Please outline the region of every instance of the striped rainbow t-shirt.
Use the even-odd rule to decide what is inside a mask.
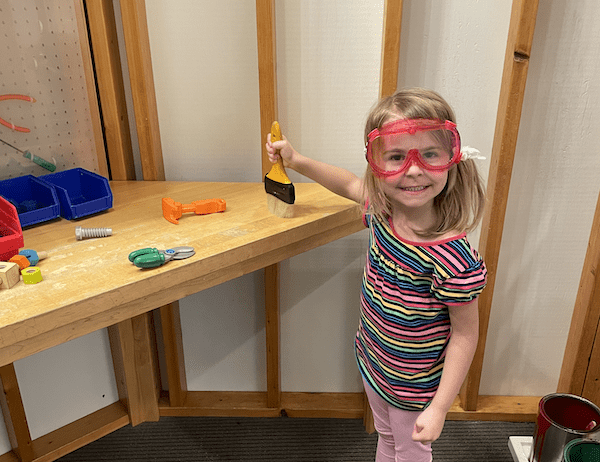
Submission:
[[[370,228],[369,248],[362,283],[360,321],[355,343],[355,350],[359,368],[364,378],[379,395],[393,406],[406,410],[423,410],[434,396],[441,378],[446,348],[451,334],[451,328],[448,307],[461,305],[473,301],[485,287],[487,276],[485,265],[476,250],[471,247],[464,234],[448,239],[429,243],[413,243],[396,236],[390,222],[381,222],[370,215],[365,217],[365,222]]]

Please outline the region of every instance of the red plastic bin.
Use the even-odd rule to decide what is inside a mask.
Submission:
[[[13,256],[18,254],[18,250],[24,246],[22,230],[16,208],[12,204],[2,197],[0,195],[0,261],[7,261]]]

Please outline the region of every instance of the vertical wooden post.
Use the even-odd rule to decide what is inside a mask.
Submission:
[[[100,0],[92,1],[86,0],[86,7],[91,44],[96,72],[96,77],[98,89],[98,96],[101,106],[107,154],[110,163],[111,179],[116,180],[135,180],[135,174],[129,122],[127,112],[121,61],[119,51],[115,18],[114,13],[113,0]]]
[[[160,308],[163,341],[168,379],[169,391],[169,400],[170,406],[176,407],[180,407],[184,406],[187,395],[187,384],[184,359],[183,342],[180,317],[179,302],[175,302]]]
[[[384,7],[381,66],[380,77],[380,98],[391,95],[396,92],[397,87],[399,60],[402,14],[403,0],[386,0]]]
[[[22,462],[32,461],[34,456],[31,437],[19,388],[15,370],[13,362],[4,366],[0,367],[0,381],[2,385],[2,392],[0,395],[0,406],[2,410],[7,431],[12,448]]]
[[[144,313],[138,316],[121,322],[109,329],[109,336],[120,400],[126,403],[130,417],[132,426],[148,421],[159,421],[157,367],[152,334],[152,323],[150,319],[151,313]]]
[[[279,408],[281,405],[281,382],[280,359],[280,322],[279,299],[279,266],[276,264],[264,268],[265,294],[265,313],[267,368],[267,407],[272,408]]]
[[[120,2],[128,65],[138,138],[144,180],[164,180],[165,178],[154,84],[145,4],[145,0],[127,0]]]
[[[265,146],[267,136],[270,132],[272,122],[278,119],[277,81],[276,64],[276,50],[275,21],[274,0],[256,0],[257,28],[258,61],[260,106],[262,169],[262,176],[266,175],[272,166],[268,159]]]
[[[485,261],[488,271],[488,285],[479,298],[479,312],[480,322],[478,346],[470,369],[460,394],[462,406],[467,411],[476,411],[487,334],[506,209],[524,96],[530,55],[538,7],[538,0],[513,0],[497,116],[488,183],[488,201],[483,219],[479,245],[479,249]]]
[[[597,334],[600,328],[600,231],[600,196],[599,196],[591,229],[590,236],[579,285],[563,360],[558,386],[558,392],[569,393],[579,395],[586,394],[589,400],[593,398],[592,394],[598,394],[598,388],[586,383],[586,377],[590,369],[597,368],[592,373],[599,377],[598,363],[591,360],[599,356],[600,338]],[[600,399],[599,395],[596,399]]]
[[[264,145],[272,123],[278,118],[277,105],[276,50],[274,0],[256,0],[259,87],[260,103],[262,170],[263,177],[271,168]],[[265,305],[266,326],[267,407],[272,408],[279,408],[281,404],[280,344],[279,321],[279,265],[275,264],[264,269]]]
[[[98,172],[103,176],[108,177],[109,173],[100,117],[100,112],[98,103],[94,70],[90,48],[88,29],[85,16],[84,7],[84,0],[76,0],[73,3],[79,38],[81,55],[84,72],[93,136],[98,164]]]
[[[596,335],[592,350],[589,357],[588,369],[586,371],[584,385],[581,394],[584,397],[595,403],[600,402],[600,337]],[[600,329],[600,324],[596,324],[596,334]]]

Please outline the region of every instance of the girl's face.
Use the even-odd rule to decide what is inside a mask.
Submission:
[[[424,168],[416,162],[410,162],[409,166],[400,174],[380,179],[382,190],[390,201],[394,210],[415,211],[419,209],[425,212],[433,211],[434,198],[442,192],[446,185],[448,178],[448,170],[440,171],[434,171]],[[422,153],[432,152],[432,148],[440,145],[439,140],[435,139],[430,132],[419,132],[412,135],[399,136],[394,139],[394,145],[390,148],[402,155],[415,149]]]

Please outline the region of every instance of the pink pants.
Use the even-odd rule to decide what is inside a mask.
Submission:
[[[418,412],[401,410],[389,404],[376,393],[367,382],[363,380],[365,389],[373,414],[375,427],[379,435],[375,462],[432,462],[432,452],[430,443],[426,445],[412,440],[412,435],[415,423],[420,413]]]

